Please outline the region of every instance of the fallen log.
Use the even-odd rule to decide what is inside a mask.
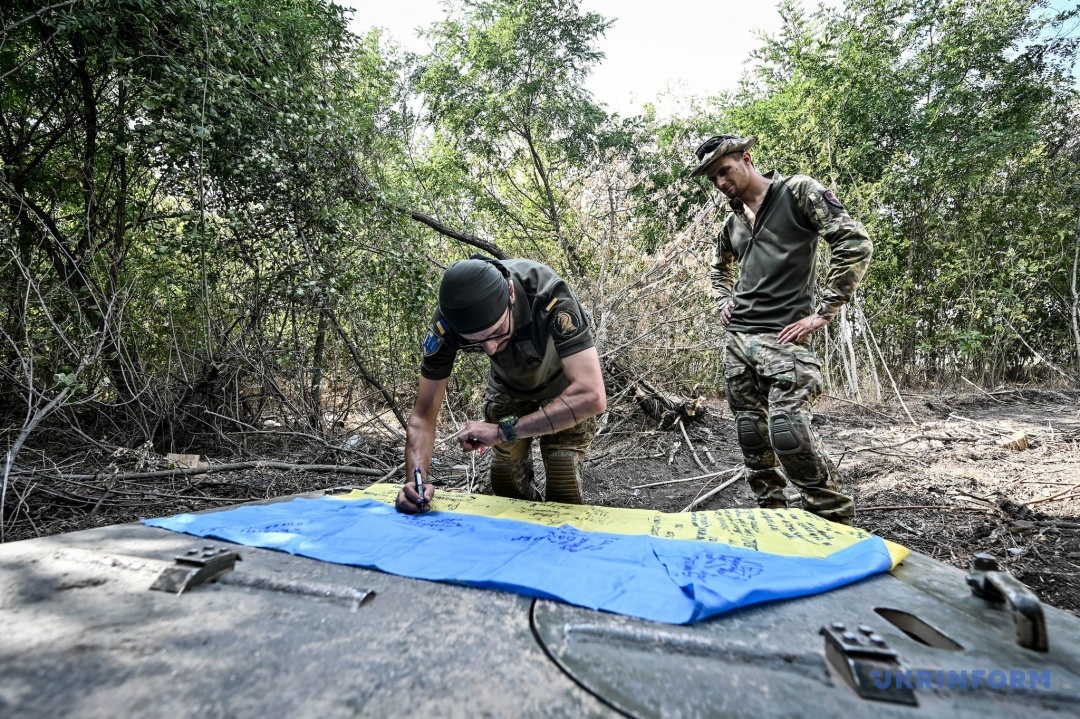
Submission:
[[[643,377],[622,366],[610,357],[603,360],[604,373],[613,390],[608,395],[627,394],[632,396],[640,409],[649,417],[657,422],[661,429],[673,429],[678,422],[685,423],[699,421],[705,412],[705,397],[692,398],[684,397],[667,392],[651,383]]]
[[[343,465],[328,465],[302,464],[265,460],[232,463],[185,469],[178,468],[174,469],[111,475],[106,475],[113,480],[130,480],[189,476],[216,472],[255,469],[275,469],[285,471],[324,472],[380,477],[385,473],[381,470]],[[12,476],[81,481],[95,480],[106,476],[104,472],[95,474],[74,474],[68,475],[31,471],[27,472],[12,473]]]

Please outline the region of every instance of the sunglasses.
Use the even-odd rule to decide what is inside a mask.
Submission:
[[[727,134],[710,137],[706,140],[694,151],[699,161],[703,161],[706,156],[718,148],[723,142],[731,140],[736,140],[740,139],[737,135]]]

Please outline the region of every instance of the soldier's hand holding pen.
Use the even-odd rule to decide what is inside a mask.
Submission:
[[[799,341],[828,324],[828,320],[815,313],[814,314],[790,324],[783,329],[777,336],[778,342],[782,344]]]
[[[434,496],[434,486],[428,482],[424,482],[421,471],[417,468],[413,471],[414,478],[406,482],[402,487],[395,502],[395,507],[399,512],[413,514],[427,511]],[[418,493],[418,484],[420,489]]]

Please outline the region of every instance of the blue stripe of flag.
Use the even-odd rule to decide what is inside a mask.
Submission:
[[[892,561],[883,539],[872,536],[825,558],[782,556],[715,543],[584,531],[568,525],[552,527],[522,521],[438,511],[406,516],[385,503],[370,499],[351,501],[301,498],[281,503],[242,507],[220,512],[145,520],[148,525],[249,546],[275,549],[324,561],[377,569],[395,575],[513,592],[664,623],[683,624],[701,620],[742,606],[823,592],[890,569]]]

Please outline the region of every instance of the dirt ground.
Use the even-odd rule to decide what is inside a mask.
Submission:
[[[855,525],[957,567],[968,569],[974,552],[989,552],[1047,603],[1080,616],[1080,392],[1010,389],[991,392],[906,394],[868,407],[846,400],[830,399],[817,409],[815,423],[858,506]],[[7,496],[6,541],[333,487],[366,486],[379,478],[344,474],[251,469],[191,476],[117,481],[115,476],[162,466],[146,449],[49,458],[63,473],[98,471],[92,479],[56,481],[25,468],[44,461],[48,448],[23,451],[24,472],[15,476]],[[585,462],[585,496],[587,503],[680,512],[701,498],[701,509],[754,506],[753,496],[738,475],[742,459],[734,438],[733,418],[722,402],[711,402],[695,421],[661,430],[630,403],[613,406]],[[360,447],[367,453],[324,450],[316,452],[286,445],[290,433],[265,438],[264,456],[297,461],[370,467],[399,483],[400,448],[388,443]],[[439,491],[487,491],[484,471],[490,456],[463,455],[452,441],[438,447],[431,477]],[[791,492],[792,506],[799,506],[798,494]],[[538,479],[542,484],[542,465],[537,461]]]

